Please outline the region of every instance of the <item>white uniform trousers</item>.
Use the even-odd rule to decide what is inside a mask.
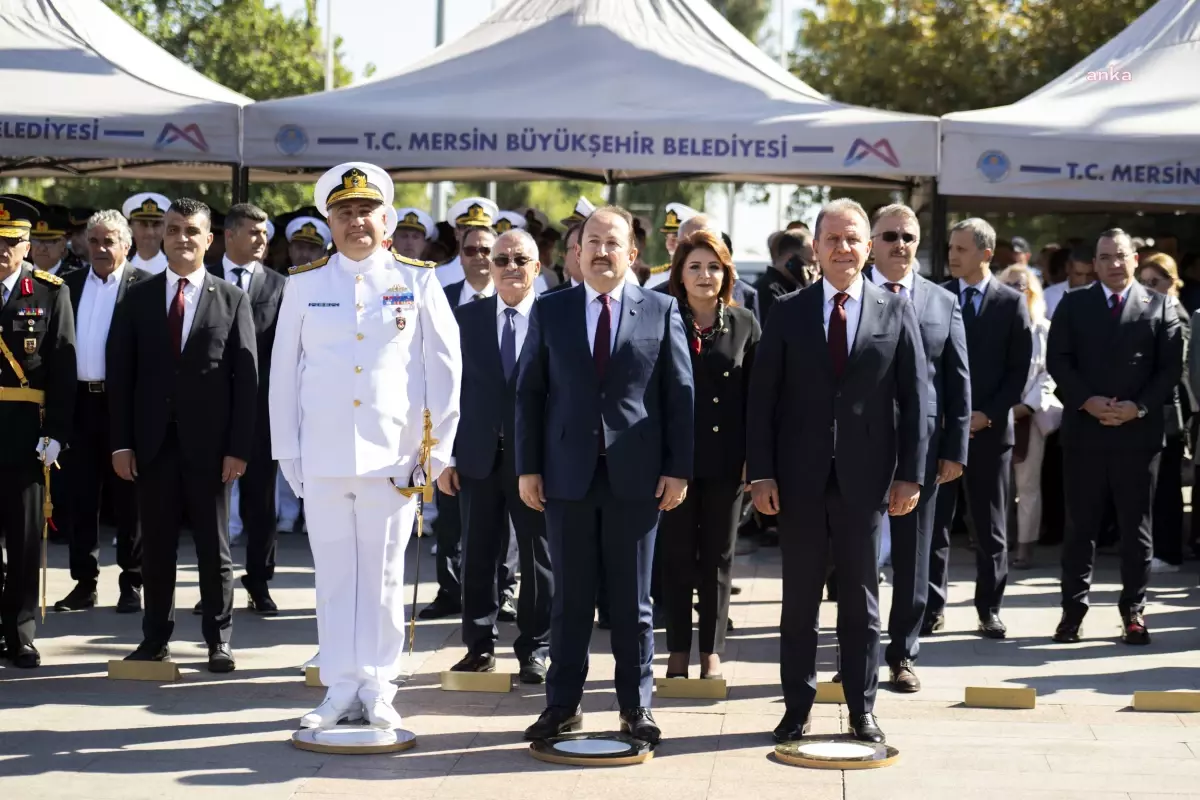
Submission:
[[[387,478],[310,478],[303,483],[309,541],[315,563],[320,676],[331,697],[346,701],[356,693],[365,703],[378,696],[390,704],[397,688],[390,683],[398,676],[406,636],[403,591],[404,554],[414,526],[418,500],[403,497]]]
[[[1030,427],[1029,438],[1025,458],[1019,463],[1014,463],[1017,502],[1018,544],[1036,543],[1039,539],[1042,520],[1042,503],[1041,480],[1045,446],[1045,435],[1035,422]]]

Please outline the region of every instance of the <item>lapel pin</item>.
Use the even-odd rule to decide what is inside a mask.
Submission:
[[[215,291],[215,287],[211,286],[209,286],[208,289],[209,292],[211,292]]]
[[[881,299],[877,299],[876,303],[881,305],[885,302]]]

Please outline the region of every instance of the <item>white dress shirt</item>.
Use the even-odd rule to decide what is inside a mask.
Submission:
[[[495,294],[495,287],[493,283],[489,283],[483,290],[475,290],[464,278],[460,294],[458,305],[462,306],[474,301],[476,294],[482,295],[481,299],[489,297]]]
[[[231,261],[227,255],[223,255],[222,260],[225,278],[228,282],[236,284],[245,291],[249,293],[250,283],[255,272],[261,265],[255,261],[251,261],[243,265],[238,265]],[[234,269],[242,269],[246,271],[243,277],[244,284],[239,284]]]
[[[1055,310],[1062,298],[1069,289],[1069,282],[1065,280],[1047,287],[1043,290],[1043,297],[1046,307],[1046,315],[1047,319],[1052,319]]]
[[[977,284],[969,284],[964,280],[960,280],[960,284],[961,290],[959,296],[960,304],[960,308],[966,307],[965,306],[967,296],[966,292],[969,287],[977,290],[972,300],[976,316],[981,310],[983,296],[986,291],[991,278],[990,273],[985,273],[984,277]]]
[[[915,262],[913,268],[906,273],[899,281],[892,281],[885,276],[876,265],[872,270],[872,280],[874,284],[890,292],[891,290],[887,288],[887,283],[898,283],[904,290],[900,293],[907,298],[911,299],[915,280],[914,275],[919,267]]]
[[[0,301],[4,301],[0,305],[1,306],[10,298],[20,276],[21,270],[17,268],[9,277],[4,279],[0,284],[3,288],[0,292]]]
[[[186,277],[188,280],[188,284],[184,290],[184,313],[181,340],[181,351],[186,344],[192,325],[207,271],[207,269],[202,266]],[[166,273],[166,308],[169,315],[175,297],[180,276],[169,269]]]
[[[531,292],[519,303],[514,307],[517,312],[513,319],[515,331],[515,356],[519,359],[528,329],[530,313],[535,300],[535,293]],[[502,342],[504,330],[507,323],[507,316],[504,311],[510,307],[498,298],[497,307],[497,329],[498,343]]]
[[[167,260],[165,254],[161,251],[152,258],[148,260],[143,259],[136,252],[129,262],[136,268],[144,270],[153,274],[159,274],[165,272],[168,266]]]
[[[106,376],[105,347],[117,298],[124,273],[125,263],[110,273],[107,280],[100,278],[90,267],[84,283],[76,317],[76,355],[78,380],[86,382],[104,381]]]
[[[59,271],[62,267],[63,263],[61,259],[57,263],[46,271],[53,275],[58,275]]]
[[[589,351],[594,351],[594,344],[599,320],[603,305],[599,299],[600,293],[585,283],[585,290],[587,299],[586,308],[586,320]],[[614,350],[618,328],[621,317],[622,304],[621,300],[625,283],[623,282],[609,293],[610,329],[610,356]]]
[[[845,293],[850,296],[843,306],[846,316],[847,354],[852,351],[858,326],[861,317],[863,282],[861,273],[848,288]],[[826,335],[828,340],[830,318],[835,306],[834,297],[841,292],[823,277],[822,282],[824,294],[823,315],[823,322]]]

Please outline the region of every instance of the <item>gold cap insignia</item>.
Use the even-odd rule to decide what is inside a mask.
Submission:
[[[465,214],[459,216],[455,221],[456,225],[462,225],[478,227],[490,227],[492,224],[492,219],[484,207],[479,204],[472,204],[467,210]]]
[[[44,221],[39,221],[35,227],[35,231],[39,233],[43,233],[49,231],[49,225]]]
[[[507,219],[501,219],[495,223],[494,228],[497,233],[504,233],[510,231],[513,227],[512,222]]]
[[[363,189],[367,187],[368,183],[366,174],[357,168],[353,168],[342,175],[343,188],[347,189]]]
[[[680,220],[678,214],[672,210],[667,212],[664,224],[664,231],[672,231],[677,230],[680,226]]]
[[[142,204],[140,210],[142,213],[149,214],[159,213],[161,211],[157,203],[152,199],[147,199]]]
[[[9,221],[11,218],[11,214],[4,207],[2,203],[0,203],[0,221]]]

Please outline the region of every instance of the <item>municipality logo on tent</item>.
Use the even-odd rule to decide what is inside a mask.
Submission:
[[[154,146],[155,150],[162,150],[181,140],[186,142],[201,152],[208,152],[209,148],[200,127],[194,123],[189,124],[182,128],[173,123],[167,123],[162,130]]]
[[[881,139],[872,144],[858,137],[853,143],[844,161],[844,166],[848,168],[856,166],[869,156],[873,156],[891,167],[896,168],[900,167],[900,162],[888,140]]]
[[[1004,180],[1009,174],[1011,163],[1005,153],[997,150],[990,150],[981,154],[977,162],[977,168],[981,174],[988,182],[996,183]]]

